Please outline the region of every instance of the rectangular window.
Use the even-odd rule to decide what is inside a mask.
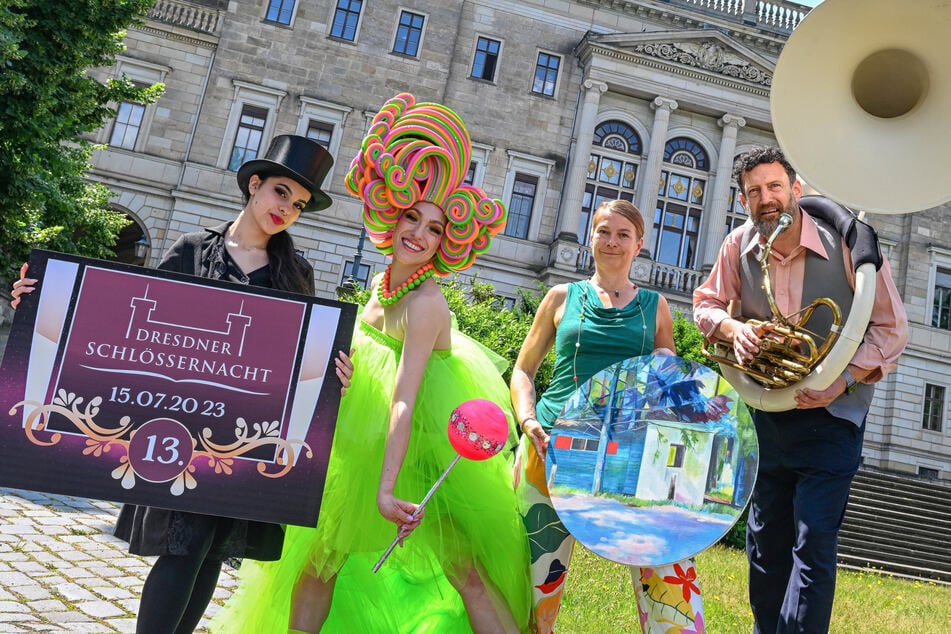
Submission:
[[[745,223],[748,217],[744,208],[739,199],[738,187],[731,187],[729,196],[724,238],[732,231]]]
[[[531,216],[536,194],[538,179],[528,175],[517,173],[515,177],[509,209],[508,220],[504,231],[505,235],[519,238],[527,239]]]
[[[532,92],[549,96],[553,96],[555,91],[557,77],[560,64],[560,57],[546,53],[539,52],[537,59],[533,83]]]
[[[351,278],[365,289],[368,286],[370,273],[370,266],[362,263],[357,267],[355,272],[353,267],[354,261],[352,260],[347,260],[344,265],[343,278],[343,282],[345,283]]]
[[[110,146],[133,150],[142,124],[145,111],[145,105],[131,102],[121,102],[117,110],[117,114],[109,143]]]
[[[257,157],[260,148],[268,113],[266,109],[256,107],[248,105],[243,106],[228,167],[230,171],[237,171],[241,164]]]
[[[469,167],[464,178],[463,183],[469,185],[473,185],[475,180],[475,176],[476,170],[477,165],[475,161],[470,161]]]
[[[338,0],[331,29],[331,36],[350,41],[354,41],[356,36],[356,32],[362,7],[362,0]]]
[[[400,15],[399,24],[393,49],[393,53],[414,57],[418,55],[419,48],[425,16],[406,11],[402,11]]]
[[[918,466],[918,473],[919,477],[926,479],[933,480],[937,480],[939,476],[939,470],[931,468],[924,467]]]
[[[472,68],[471,77],[490,81],[494,81],[496,68],[501,44],[499,41],[493,40],[483,37],[478,37],[477,44]]]
[[[943,424],[943,413],[945,401],[945,387],[931,384],[926,384],[925,389],[925,395],[923,411],[923,420],[922,424],[924,429],[932,431],[941,432]]]
[[[295,4],[295,0],[269,0],[268,7],[265,20],[285,25],[289,25],[293,14]]]
[[[951,270],[938,268],[936,272],[933,305],[932,326],[944,329],[951,329]]]
[[[685,446],[680,444],[672,444],[669,446],[668,461],[667,467],[678,468],[682,469],[685,455]]]
[[[329,149],[333,135],[334,125],[325,122],[312,120],[309,123],[305,136],[316,141],[325,148]]]

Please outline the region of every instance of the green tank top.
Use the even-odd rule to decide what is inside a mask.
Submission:
[[[569,397],[597,372],[621,360],[651,353],[654,347],[658,293],[640,288],[631,303],[622,308],[604,308],[595,289],[587,279],[569,284],[563,315],[556,332],[555,345],[556,356],[552,380],[536,406],[536,417],[546,430],[551,428]],[[584,320],[579,319],[583,310]]]

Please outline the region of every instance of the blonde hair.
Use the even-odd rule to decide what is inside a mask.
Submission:
[[[644,236],[645,224],[643,216],[638,208],[632,203],[628,201],[619,199],[602,202],[597,208],[592,217],[592,226],[594,226],[598,214],[604,212],[610,212],[618,214],[624,217],[634,226],[639,239]]]

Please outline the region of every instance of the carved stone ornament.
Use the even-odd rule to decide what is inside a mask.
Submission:
[[[575,259],[576,255],[576,250],[571,248],[567,246],[562,246],[559,251],[558,258],[563,262],[570,262]]]
[[[632,46],[633,51],[640,54],[693,67],[767,87],[771,85],[772,74],[752,65],[749,61],[727,50],[718,42],[711,40],[699,42],[649,42]]]

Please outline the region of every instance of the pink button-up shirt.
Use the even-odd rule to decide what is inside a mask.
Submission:
[[[889,264],[886,259],[876,276],[875,300],[865,336],[849,365],[865,370],[863,383],[876,383],[895,367],[908,339],[908,326],[904,306],[893,280]],[[747,253],[761,253],[766,240],[758,234],[741,254],[741,243],[744,232],[756,232],[749,222],[728,235],[722,246],[710,275],[693,293],[694,319],[702,333],[710,340],[716,339],[716,333],[721,322],[731,316],[727,309],[730,302],[741,299],[740,258]],[[827,260],[829,256],[821,241],[815,220],[802,209],[801,243],[788,254],[779,254],[774,247],[770,254],[769,273],[775,301],[780,311],[787,316],[801,309],[803,281],[807,249]],[[849,248],[843,243],[844,264],[850,284],[854,290],[855,279]]]

